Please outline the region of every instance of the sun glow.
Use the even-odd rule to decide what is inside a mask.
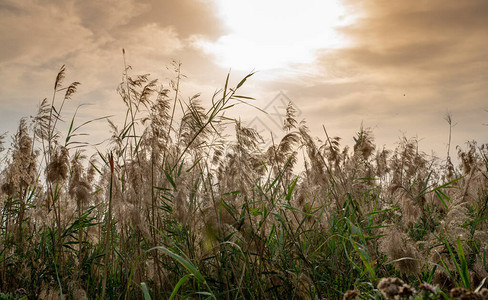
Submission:
[[[217,4],[220,16],[228,29],[228,33],[214,42],[198,40],[198,45],[205,51],[214,55],[221,66],[242,70],[248,70],[252,68],[259,70],[267,70],[277,68],[282,68],[295,63],[309,63],[314,60],[316,51],[320,49],[329,49],[344,46],[346,42],[335,29],[350,22],[345,9],[338,0],[306,0],[298,1],[268,0],[264,1],[260,0],[214,0]]]

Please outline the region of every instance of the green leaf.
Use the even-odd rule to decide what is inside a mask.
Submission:
[[[293,191],[297,183],[298,179],[298,177],[296,177],[294,181],[289,185],[288,190],[286,197],[286,200],[289,201],[290,201]]]
[[[193,274],[188,274],[184,276],[178,281],[178,282],[174,288],[173,291],[170,296],[169,300],[172,300],[176,295],[181,286],[187,281],[188,281],[189,278],[193,276]]]
[[[151,300],[151,297],[147,288],[146,284],[143,282],[141,282],[141,287],[143,291],[144,297],[145,300]]]
[[[255,98],[247,96],[237,95],[232,96],[235,98],[242,99],[252,100],[256,100]]]
[[[255,72],[253,72],[251,73],[246,76],[240,81],[236,87],[236,90],[240,88],[246,81],[248,78],[252,76]]]
[[[197,280],[201,283],[205,283],[206,281],[204,277],[198,270],[196,266],[195,266],[190,262],[184,258],[168,249],[163,246],[158,246],[148,250],[150,251],[156,249],[162,250],[165,253],[171,257],[179,263],[185,268],[186,268],[189,273],[194,275]]]
[[[154,186],[153,185],[153,189],[155,189],[163,191],[169,191],[170,189],[162,187]]]
[[[251,215],[256,216],[258,216],[262,214],[262,211],[257,208],[249,208]]]
[[[470,288],[470,278],[468,266],[463,248],[461,242],[460,238],[458,236],[457,243],[457,252],[460,262],[460,269],[459,271],[465,288]]]
[[[449,208],[447,204],[444,200],[445,199],[450,200],[450,198],[441,191],[439,190],[435,190],[434,192],[441,202],[446,209],[447,210],[449,210]]]
[[[359,255],[361,260],[366,268],[367,271],[370,275],[374,281],[377,277],[375,271],[372,266],[373,262],[372,262],[370,257],[366,250],[365,246],[356,242],[351,238],[350,237],[350,241],[353,247]]]
[[[176,185],[172,177],[171,176],[167,171],[163,169],[163,171],[165,175],[169,182],[176,191],[176,188],[177,190]]]
[[[199,158],[190,168],[186,170],[187,173],[191,171],[194,167],[198,165],[198,164],[201,160],[203,158]]]

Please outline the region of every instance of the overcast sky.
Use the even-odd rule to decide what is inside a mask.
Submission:
[[[472,0],[327,1],[319,0],[286,1],[270,0],[180,0],[146,1],[126,0],[70,1],[0,0],[0,132],[14,132],[20,117],[34,114],[41,99],[51,97],[54,79],[60,67],[65,63],[67,70],[66,83],[78,80],[81,84],[68,109],[74,110],[79,103],[90,103],[79,111],[81,120],[111,114],[122,114],[124,107],[116,92],[123,70],[122,48],[126,49],[126,58],[133,75],[148,73],[165,85],[175,75],[167,70],[173,59],[182,63],[182,72],[187,76],[182,83],[183,100],[200,91],[205,104],[216,89],[223,87],[226,74],[230,71],[234,83],[253,70],[258,71],[245,86],[245,95],[257,98],[253,104],[268,111],[268,115],[242,105],[233,111],[245,122],[273,129],[277,116],[272,113],[281,106],[281,101],[271,102],[281,92],[301,110],[299,118],[307,121],[315,136],[323,137],[322,124],[326,127],[330,135],[341,136],[347,145],[362,124],[373,129],[378,144],[391,148],[401,136],[419,136],[421,149],[429,153],[432,149],[441,157],[445,157],[449,128],[444,118],[449,111],[456,125],[453,130],[453,145],[474,139],[481,143],[488,142],[488,67],[488,0]],[[102,136],[108,127],[103,123],[91,128],[97,136]]]

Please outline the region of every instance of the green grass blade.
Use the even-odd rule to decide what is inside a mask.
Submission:
[[[462,282],[463,282],[465,288],[470,289],[470,278],[467,260],[466,259],[464,251],[460,238],[458,236],[457,243],[457,252],[460,263],[459,267],[460,269],[458,270],[460,274]]]
[[[165,175],[169,182],[176,191],[176,185],[172,177],[167,171],[163,169],[163,171]]]
[[[144,297],[145,300],[151,300],[151,297],[147,288],[146,284],[143,282],[141,282],[141,287],[143,291]]]
[[[172,300],[176,295],[181,286],[187,281],[188,281],[189,278],[193,276],[193,274],[188,274],[184,276],[183,276],[178,282],[174,288],[172,293],[171,294],[169,298],[169,300]]]
[[[298,177],[296,177],[294,181],[289,185],[288,190],[286,197],[286,200],[289,202],[291,198],[293,191],[297,183],[298,179]]]
[[[240,81],[236,87],[236,89],[238,89],[245,83],[248,78],[252,76],[255,72],[252,72],[246,76]]]
[[[163,246],[158,246],[148,250],[150,251],[156,249],[162,250],[165,253],[171,257],[183,266],[189,273],[194,275],[197,280],[201,283],[205,283],[206,282],[204,276],[198,271],[197,267],[187,260],[179,255],[175,253]]]

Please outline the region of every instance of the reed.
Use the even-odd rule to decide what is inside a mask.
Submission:
[[[466,147],[456,147],[460,163],[455,167],[448,152],[446,162],[420,152],[416,139],[401,138],[395,150],[376,147],[372,130],[360,126],[353,148],[341,146],[341,138],[330,136],[325,127],[322,138],[313,137],[304,121],[296,120],[296,112],[290,104],[283,113],[285,117],[280,139],[265,148],[261,135],[238,120],[228,118],[226,112],[235,106],[250,104],[254,98],[240,94],[240,89],[253,74],[249,74],[232,87],[229,74],[220,89],[205,103],[198,94],[184,101],[180,89],[184,82],[180,64],[174,62],[175,80],[168,84],[160,83],[149,75],[131,75],[132,69],[126,64],[118,92],[127,111],[120,125],[113,117],[101,117],[78,125],[75,112],[65,133],[57,128],[64,119],[63,112],[80,84],[75,82],[63,89],[64,65],[56,77],[51,103],[43,100],[35,117],[22,119],[9,147],[4,145],[5,135],[0,136],[1,167],[0,180],[0,299],[97,299],[206,298],[221,299],[379,299],[383,298],[436,299],[475,297],[469,299],[487,299],[488,201],[488,145],[469,142]],[[108,148],[94,152],[82,138],[84,126],[93,122],[109,122]],[[235,127],[235,137],[223,137],[221,131]],[[452,116],[448,114],[449,140],[453,133]]]

